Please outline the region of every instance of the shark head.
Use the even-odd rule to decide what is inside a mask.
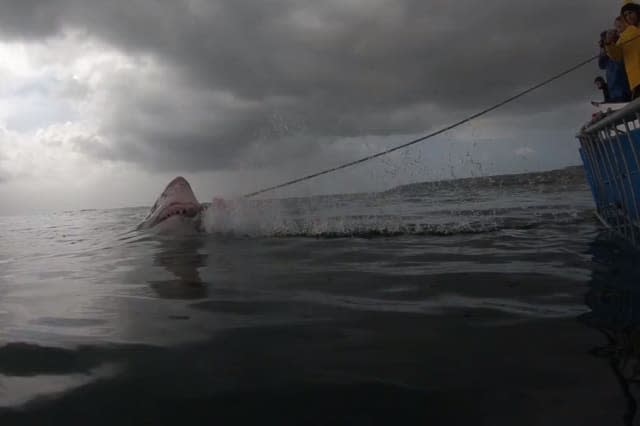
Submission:
[[[175,178],[169,183],[151,208],[147,216],[138,227],[138,229],[149,229],[154,228],[165,230],[188,227],[192,229],[199,227],[200,215],[203,208],[196,198],[187,180],[180,176]]]

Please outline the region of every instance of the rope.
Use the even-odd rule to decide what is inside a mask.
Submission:
[[[598,54],[587,59],[551,77],[520,92],[494,105],[438,130],[426,135],[383,151],[334,167],[314,173],[244,195],[246,199],[260,194],[291,185],[356,165],[388,154],[434,137],[466,123],[495,110],[524,96],[584,66],[601,56]]]

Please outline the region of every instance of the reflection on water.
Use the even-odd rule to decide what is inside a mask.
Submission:
[[[0,413],[0,424],[36,424],[54,417],[56,424],[72,424],[81,416],[87,424],[177,424],[191,419],[226,424],[356,424],[514,425],[526,416],[535,419],[527,424],[624,424],[631,424],[636,415],[637,387],[634,383],[639,349],[634,304],[639,297],[633,286],[639,276],[631,255],[585,234],[578,243],[557,243],[566,253],[562,263],[538,273],[557,253],[550,241],[534,255],[518,253],[518,242],[537,238],[533,231],[513,239],[505,251],[492,250],[494,235],[481,240],[484,257],[478,256],[473,240],[464,237],[358,240],[226,240],[196,237],[137,241],[111,253],[119,262],[103,262],[103,294],[96,293],[94,305],[104,310],[112,332],[86,340],[86,345],[53,348],[58,342],[19,343],[17,338],[0,348],[0,405],[12,408]],[[590,278],[586,301],[592,312],[579,317],[587,327],[575,321],[575,304],[580,302]],[[585,270],[567,279],[559,272],[573,265]],[[585,350],[603,341],[591,328],[602,331],[608,340],[589,354]],[[460,258],[468,265],[466,275],[459,273]],[[514,270],[514,258],[530,260]],[[626,408],[622,411],[619,395],[626,395]],[[497,303],[476,303],[479,298]]]
[[[638,253],[626,248],[607,238],[600,238],[593,242],[590,247],[593,258],[593,272],[588,291],[585,297],[585,302],[592,311],[579,317],[584,324],[600,331],[606,337],[606,344],[594,347],[590,352],[591,354],[608,362],[626,400],[626,407],[623,416],[623,424],[632,426],[637,419],[637,407],[640,395],[640,322],[640,265]]]
[[[159,297],[169,299],[199,299],[207,296],[207,288],[201,277],[199,269],[206,266],[208,255],[203,252],[204,242],[203,237],[197,236],[187,236],[175,239],[167,238],[162,239],[153,256],[153,265],[163,267],[171,274],[171,278],[162,280],[148,280],[149,284]]]
[[[17,407],[39,398],[58,396],[90,384],[98,380],[114,377],[117,373],[118,369],[117,365],[109,364],[103,364],[88,371],[72,372],[63,372],[59,374],[34,374],[30,371],[25,371],[22,375],[14,373],[10,375],[0,374],[0,408],[7,407]],[[11,346],[3,347],[0,351],[12,350]],[[43,351],[38,346],[33,346],[33,351]]]

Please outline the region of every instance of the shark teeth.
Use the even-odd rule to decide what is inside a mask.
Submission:
[[[178,216],[190,218],[195,217],[201,209],[197,206],[188,206],[181,205],[177,206],[169,206],[166,212],[158,218],[158,222],[161,222],[169,218],[174,216]]]

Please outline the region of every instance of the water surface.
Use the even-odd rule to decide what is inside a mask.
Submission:
[[[18,217],[0,217],[0,423],[4,424],[166,424],[216,421],[225,424],[413,424],[420,422],[437,425],[610,425],[639,424],[637,410],[638,296],[638,255],[604,234],[592,215],[593,203],[580,168],[546,173],[410,185],[382,193],[241,202],[231,218],[206,217],[207,234],[156,236],[132,231],[147,209],[90,210]]]

